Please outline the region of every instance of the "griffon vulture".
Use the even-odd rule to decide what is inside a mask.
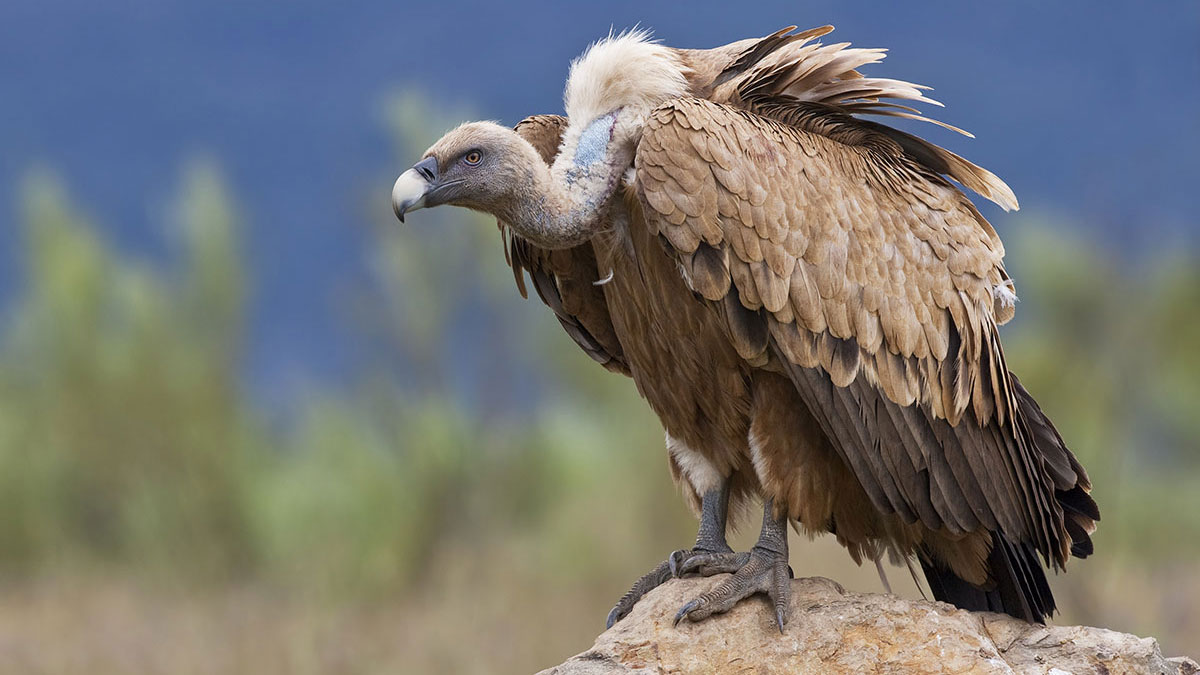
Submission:
[[[770,596],[782,631],[789,587],[787,523],[810,535],[830,531],[855,560],[918,561],[934,597],[966,609],[998,611],[1039,623],[1056,609],[1041,562],[1060,570],[1071,555],[1087,557],[1098,514],[1087,475],[1041,409],[1008,368],[996,328],[1012,317],[1016,298],[997,233],[951,180],[1010,210],[1018,206],[1012,191],[992,173],[911,134],[859,117],[877,115],[924,119],[916,109],[884,99],[931,103],[919,85],[861,75],[857,69],[882,60],[884,51],[815,42],[830,26],[793,34],[794,28],[708,50],[669,49],[637,31],[600,40],[573,62],[565,92],[566,116],[528,117],[513,130],[482,121],[451,130],[395,182],[392,198],[397,217],[419,208],[452,203],[498,217],[519,288],[525,294],[524,271],[575,342],[608,369],[630,376],[665,428],[670,469],[701,520],[695,546],[675,552],[634,584],[607,617],[610,626],[627,614],[641,595],[674,575],[733,573],[724,583],[683,606],[674,619],[700,620],[760,591]],[[752,496],[764,502],[762,536],[749,552],[733,552],[725,540],[727,512]]]

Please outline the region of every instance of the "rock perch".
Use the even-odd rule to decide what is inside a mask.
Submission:
[[[1032,625],[1004,615],[966,612],[943,603],[845,591],[838,583],[822,578],[794,579],[791,591],[791,617],[782,636],[765,598],[738,604],[729,613],[672,627],[672,618],[683,603],[723,581],[724,576],[672,580],[646,595],[626,618],[598,637],[592,648],[538,675],[605,675],[675,673],[694,675],[717,673],[937,673],[1142,674],[1197,675],[1200,667],[1189,657],[1164,658],[1156,640],[1093,627]]]

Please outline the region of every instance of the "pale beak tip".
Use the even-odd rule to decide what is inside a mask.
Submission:
[[[425,193],[429,186],[428,182],[414,170],[410,169],[402,174],[397,180],[393,188],[392,195],[393,210],[399,221],[403,224],[405,214],[409,211],[418,209],[423,206]]]

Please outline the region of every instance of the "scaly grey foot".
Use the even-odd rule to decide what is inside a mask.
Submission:
[[[639,579],[622,597],[608,614],[606,621],[606,629],[611,627],[630,613],[638,600],[647,593],[671,578],[681,576],[675,572],[683,565],[687,565],[694,560],[707,559],[712,556],[735,555],[729,547],[725,546],[725,551],[712,551],[700,547],[675,551],[668,558]]]
[[[710,591],[685,604],[676,615],[674,620],[675,626],[685,617],[690,621],[697,621],[714,614],[727,612],[743,599],[757,593],[766,593],[773,603],[777,624],[781,633],[787,620],[792,573],[788,563],[787,537],[785,519],[773,519],[771,501],[764,504],[764,525],[759,540],[749,553],[719,553],[693,556],[674,567],[678,574],[696,573],[706,576],[719,573],[732,572],[732,576]]]
[[[701,520],[695,546],[691,549],[678,550],[642,577],[626,592],[609,613],[606,620],[606,628],[610,628],[628,614],[641,597],[677,574],[677,570],[694,559],[717,555],[725,555],[734,553],[726,542],[725,533],[729,494],[728,480],[702,496]]]

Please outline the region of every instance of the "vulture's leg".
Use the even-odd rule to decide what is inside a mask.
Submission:
[[[732,576],[710,591],[685,604],[674,617],[676,626],[684,617],[696,622],[710,615],[729,611],[741,600],[756,593],[766,593],[773,602],[778,626],[782,634],[787,617],[791,574],[788,559],[786,517],[776,519],[773,515],[772,501],[768,499],[764,505],[763,527],[756,545],[747,553],[727,553],[691,558],[678,569],[680,574],[694,571],[706,576],[723,572],[733,572]]]
[[[692,560],[714,555],[733,555],[732,550],[728,545],[725,537],[729,497],[729,481],[725,480],[720,486],[702,495],[701,518],[695,545],[692,549],[679,550],[672,553],[668,558],[638,580],[633,586],[617,603],[607,616],[606,627],[610,628],[629,613],[640,598],[651,590],[674,576],[680,576],[678,570]]]

